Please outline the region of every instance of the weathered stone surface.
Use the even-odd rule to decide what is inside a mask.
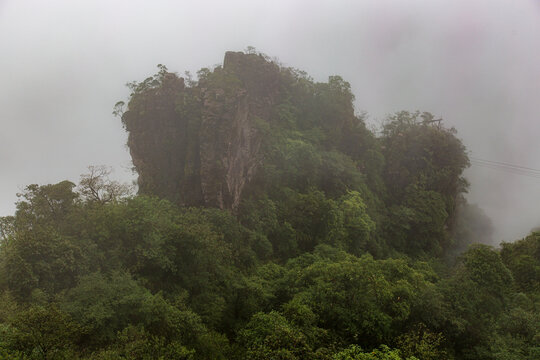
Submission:
[[[139,188],[141,193],[152,194],[167,198],[182,205],[202,205],[234,210],[239,206],[243,191],[256,172],[262,160],[260,152],[261,138],[253,121],[268,121],[280,90],[280,68],[260,55],[226,52],[223,68],[216,69],[220,77],[209,77],[205,83],[187,89],[182,79],[173,74],[166,74],[159,85],[145,90],[133,96],[123,120],[129,133],[128,143],[135,167],[139,175]]]
[[[279,91],[279,82],[280,76],[278,66],[257,55],[247,55],[243,53],[227,52],[224,61],[223,71],[228,74],[232,74],[240,80],[241,84],[239,88],[234,89],[233,94],[227,96],[225,91],[221,88],[206,91],[204,97],[204,106],[202,112],[202,124],[199,136],[201,140],[201,182],[204,200],[207,205],[231,209],[236,209],[240,202],[243,189],[254,175],[261,160],[260,147],[261,139],[254,125],[254,118],[268,120],[274,103]]]
[[[164,78],[160,87],[147,90],[143,96],[137,96],[135,100],[130,102],[129,109],[123,116],[123,121],[129,134],[128,143],[134,166],[139,174],[138,184],[140,193],[152,193],[159,196],[164,196],[178,191],[177,186],[182,175],[183,162],[182,151],[185,136],[184,123],[176,111],[175,101],[184,91],[184,80],[168,73]]]

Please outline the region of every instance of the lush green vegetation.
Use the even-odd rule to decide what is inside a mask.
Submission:
[[[540,359],[540,232],[497,249],[481,244],[491,230],[481,210],[467,204],[463,197],[468,185],[461,173],[469,165],[466,150],[454,131],[428,113],[401,112],[389,117],[377,134],[367,129],[362,116],[355,115],[350,85],[338,76],[318,84],[300,71],[281,67],[259,54],[245,54],[242,71],[222,68],[200,70],[198,80],[182,80],[162,66],[158,75],[130,85],[133,93],[122,119],[131,137],[129,142],[140,177],[138,195],[131,195],[128,187],[109,180],[106,168],[91,168],[78,185],[68,181],[47,185],[29,185],[20,196],[15,215],[0,219],[0,358],[19,359],[411,359]],[[235,137],[221,128],[208,129],[208,91],[212,100],[222,98],[224,119],[247,90],[251,126],[257,134],[253,155],[259,165],[243,189],[239,205],[217,207],[203,191],[220,187],[220,165],[204,166]],[[208,184],[208,174],[213,174],[216,183]],[[122,103],[114,111],[122,114]],[[274,91],[269,96],[265,84]]]

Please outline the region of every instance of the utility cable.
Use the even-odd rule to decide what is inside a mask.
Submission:
[[[470,160],[481,162],[483,163],[497,165],[512,168],[526,170],[540,173],[540,169],[536,169],[528,167],[512,164],[504,162],[495,161],[482,159],[470,156]]]
[[[535,178],[540,178],[540,169],[536,169],[529,167],[504,162],[488,160],[474,157],[470,157],[472,165],[491,169],[498,170],[516,175],[525,176]]]

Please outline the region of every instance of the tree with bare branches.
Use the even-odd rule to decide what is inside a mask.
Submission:
[[[133,190],[132,186],[115,181],[110,179],[110,175],[113,170],[109,167],[101,165],[102,166],[88,166],[89,173],[81,175],[81,177],[78,188],[78,191],[84,199],[90,202],[95,202],[101,204],[116,202],[132,194]]]

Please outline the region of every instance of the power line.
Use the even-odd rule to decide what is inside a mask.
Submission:
[[[521,176],[525,176],[535,178],[540,178],[540,174],[516,171],[509,168],[500,167],[492,166],[480,163],[472,162],[473,165],[482,167],[495,170],[499,170],[507,173]]]
[[[490,164],[498,165],[519,169],[528,170],[540,173],[540,169],[536,169],[528,167],[503,162],[488,160],[477,158],[470,156],[472,157],[468,157],[472,160]]]
[[[471,162],[473,165],[491,169],[498,170],[508,173],[521,176],[525,176],[535,178],[540,178],[540,169],[536,169],[519,165],[504,162],[488,160],[474,157],[470,157]]]
[[[480,166],[503,170],[516,173],[524,174],[539,175],[540,177],[540,172],[532,170],[526,170],[518,168],[511,167],[498,165],[496,164],[488,163],[475,160],[471,160],[471,163],[476,165],[480,165]]]

